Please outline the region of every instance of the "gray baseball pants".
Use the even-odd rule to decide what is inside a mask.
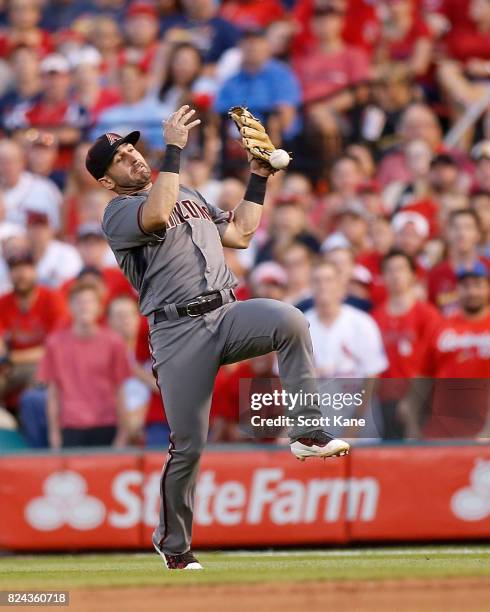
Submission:
[[[161,477],[161,501],[159,523],[153,535],[164,553],[172,554],[184,553],[190,549],[191,541],[195,488],[200,458],[207,440],[209,415],[215,378],[220,366],[277,351],[280,377],[284,389],[288,391],[316,392],[312,354],[312,346],[307,322],[302,313],[294,307],[275,300],[258,298],[241,302],[235,301],[202,316],[194,318],[182,318],[150,325],[150,338],[155,372],[162,395],[168,423],[171,431],[169,452]],[[305,417],[321,417],[319,406],[312,405],[299,410]],[[293,440],[319,428],[311,427],[305,430],[293,429],[288,433]],[[299,412],[291,411],[291,416],[297,416]]]

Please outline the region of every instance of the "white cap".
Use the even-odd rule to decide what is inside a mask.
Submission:
[[[349,241],[343,233],[337,231],[333,233],[328,236],[321,245],[320,249],[322,253],[325,253],[336,249],[351,248],[351,245]]]
[[[102,57],[99,51],[95,47],[89,46],[85,46],[81,48],[76,50],[75,50],[69,54],[70,63],[73,67],[77,67],[81,65],[86,65],[95,67],[99,67],[102,62]]]
[[[41,61],[40,67],[41,73],[47,73],[51,72],[62,73],[68,73],[70,70],[70,66],[68,61],[63,55],[55,53],[47,56]]]
[[[352,275],[352,280],[356,281],[363,284],[367,285],[371,284],[372,280],[372,275],[369,269],[364,266],[360,264],[355,264]]]
[[[418,234],[423,238],[427,238],[429,234],[429,224],[426,218],[420,213],[413,211],[404,211],[397,214],[393,217],[391,225],[395,233],[399,232],[406,224],[411,223],[413,224]]]
[[[267,261],[256,266],[253,270],[250,276],[250,283],[253,285],[264,283],[276,284],[282,286],[287,286],[287,275],[283,267],[277,263],[272,261]]]

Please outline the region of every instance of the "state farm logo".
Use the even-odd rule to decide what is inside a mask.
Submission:
[[[451,503],[452,512],[459,518],[465,521],[477,521],[485,519],[490,516],[490,461],[478,460],[470,475],[470,485],[459,490],[452,496]]]
[[[320,478],[297,479],[287,478],[286,470],[279,468],[259,468],[254,470],[250,481],[226,480],[219,482],[215,470],[204,470],[198,477],[194,518],[196,525],[209,527],[271,524],[280,526],[318,523],[333,523],[344,520],[373,521],[376,515],[379,495],[379,484],[375,478]],[[95,529],[105,521],[108,526],[118,529],[129,529],[142,523],[152,527],[158,523],[160,499],[160,472],[145,474],[138,470],[125,470],[116,474],[107,493],[106,504],[94,497],[87,495],[87,484],[82,475],[72,471],[56,472],[47,478],[43,486],[44,496],[33,499],[26,506],[24,515],[29,525],[41,531],[50,531],[66,526],[81,530]]]
[[[36,498],[30,501],[25,508],[25,519],[33,527],[41,531],[51,531],[66,525],[78,530],[88,530],[96,528],[103,523],[106,513],[104,504],[97,498],[87,495],[87,485],[85,479],[78,473],[71,471],[62,471],[51,474],[45,481],[43,487],[44,496]]]

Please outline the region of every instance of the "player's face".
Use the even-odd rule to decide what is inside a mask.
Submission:
[[[130,187],[141,188],[147,185],[151,179],[151,169],[141,154],[129,143],[125,143],[118,148],[111,163],[106,172],[107,176],[114,181],[117,187],[127,188]]]
[[[10,273],[11,281],[15,292],[19,295],[26,295],[33,289],[36,283],[36,272],[35,267],[29,264],[19,264],[11,267]]]
[[[469,276],[458,283],[458,288],[460,303],[463,310],[470,315],[475,315],[479,313],[489,305],[490,301],[490,284],[489,279]]]

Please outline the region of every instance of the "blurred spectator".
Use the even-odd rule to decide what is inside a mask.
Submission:
[[[471,207],[476,213],[479,219],[481,231],[480,254],[487,259],[490,259],[490,192],[482,191],[477,191],[471,195]]]
[[[350,155],[344,154],[337,158],[331,165],[330,173],[331,193],[327,196],[322,204],[323,214],[321,220],[322,228],[328,227],[329,223],[329,219],[350,202],[358,193],[367,177],[363,173],[362,166],[358,159]]]
[[[322,250],[328,250],[335,243],[331,241],[336,236],[340,237],[340,242],[350,246],[356,257],[361,255],[368,250],[369,245],[368,236],[368,226],[369,216],[358,198],[354,198],[348,202],[338,210],[333,219],[333,224],[336,230],[335,234],[331,234],[322,245]]]
[[[40,93],[42,88],[42,84],[39,66],[39,57],[35,50],[28,47],[21,46],[14,50],[10,55],[9,62],[13,75],[13,81],[8,89],[0,99],[0,103],[1,123],[4,129],[10,129],[15,126],[18,122],[17,114],[22,114],[25,108],[29,108],[35,101]]]
[[[85,271],[89,270],[100,273],[100,278],[105,288],[103,299],[103,305],[106,306],[116,298],[122,296],[128,296],[134,299],[135,294],[129,282],[118,267],[112,265],[108,265],[108,260],[112,262],[113,257],[99,223],[88,222],[80,225],[77,232],[77,238],[76,245],[81,261],[81,266]],[[63,294],[68,295],[71,288],[76,281],[72,278],[63,284],[61,289]]]
[[[92,285],[85,283],[74,286],[70,292],[70,310],[73,321],[72,325],[51,335],[47,341],[45,354],[40,363],[37,378],[48,385],[46,406],[50,448],[100,446],[113,444],[119,446],[127,441],[124,383],[132,374],[123,341],[115,332],[97,325],[101,304],[97,289]],[[24,424],[39,411],[39,398],[23,397]]]
[[[188,157],[187,162],[184,168],[185,179],[182,179],[182,183],[197,190],[208,202],[213,203],[219,201],[222,185],[221,181],[216,180],[212,175],[212,168],[208,160],[196,154]],[[239,203],[240,197],[235,202],[234,208]]]
[[[415,265],[419,267],[422,263],[422,255],[425,243],[429,236],[429,225],[424,216],[417,212],[409,211],[396,213],[392,220],[392,226],[395,238],[394,242],[396,247],[413,259]]]
[[[258,30],[250,30],[245,32],[241,41],[241,47],[243,55],[241,69],[238,73],[224,82],[217,94],[214,107],[217,112],[224,115],[232,106],[241,105],[245,98],[251,112],[265,122],[270,122],[272,114],[275,121],[271,126],[278,137],[290,138],[298,134],[299,124],[296,111],[300,101],[300,93],[297,80],[292,70],[285,64],[271,58],[269,43],[263,32]]]
[[[475,180],[477,188],[485,191],[490,192],[490,140],[480,142],[475,148],[474,155],[476,161]]]
[[[67,316],[63,302],[59,295],[48,288],[40,286],[37,282],[33,255],[25,250],[12,253],[7,259],[13,290],[0,298],[0,349],[3,357],[8,359],[12,368],[6,381],[6,386],[0,390],[0,395],[8,402],[15,401],[19,393],[31,384],[38,363],[44,352],[44,343],[48,334],[66,322]]]
[[[426,340],[424,374],[440,380],[435,380],[432,402],[432,412],[424,427],[424,434],[428,437],[461,438],[479,436],[488,437],[488,392],[486,388],[490,369],[490,284],[488,268],[482,262],[476,262],[472,267],[457,268],[457,289],[460,307],[459,313],[444,321]],[[472,383],[468,386],[468,379],[481,379]],[[418,427],[424,416],[419,414]]]
[[[481,237],[481,231],[478,217],[474,211],[469,209],[454,210],[450,215],[447,230],[447,256],[445,260],[431,270],[428,277],[428,285],[429,299],[446,315],[454,313],[458,305],[458,299],[456,269],[472,269],[477,262],[485,262],[478,254],[478,247]]]
[[[301,241],[295,240],[281,252],[278,253],[278,258],[286,273],[287,278],[286,292],[282,300],[293,305],[303,312],[312,307],[312,298],[310,281],[313,259],[313,252]]]
[[[102,63],[101,67],[103,78],[103,85],[110,87],[114,87],[118,85],[118,74],[120,66],[120,54],[123,43],[123,37],[117,22],[107,14],[103,14],[90,20],[87,36],[88,42],[98,50],[102,57]]]
[[[78,104],[70,95],[71,82],[70,65],[66,58],[59,54],[50,54],[42,61],[40,67],[42,78],[42,89],[39,99],[24,111],[14,127],[21,128],[36,127],[40,129],[47,129],[54,134],[61,148],[58,165],[65,169],[71,160],[71,149],[79,142],[83,128],[88,125],[88,117],[85,109]],[[16,112],[15,108],[12,113]]]
[[[50,179],[32,174],[26,170],[26,165],[24,154],[19,144],[11,140],[3,139],[0,143],[0,183],[3,190],[6,213],[5,216],[6,220],[25,227],[26,211],[31,210],[42,212],[48,215],[50,222],[55,229],[59,229],[60,217],[61,193],[57,187]]]
[[[10,0],[8,4],[8,27],[0,36],[0,57],[8,57],[11,52],[16,48],[22,46],[31,48],[37,52],[39,56],[45,55],[53,50],[53,42],[49,33],[41,29],[39,25],[41,18],[41,3],[37,0]]]
[[[374,310],[372,314],[380,329],[388,361],[388,366],[381,376],[387,379],[400,379],[386,381],[380,388],[382,392],[381,410],[383,423],[383,437],[389,439],[398,439],[405,436],[403,420],[398,413],[398,403],[405,395],[408,385],[407,379],[419,376],[423,373],[423,365],[424,349],[427,339],[433,332],[440,319],[438,311],[431,305],[418,299],[415,288],[416,278],[416,268],[413,259],[403,251],[394,249],[385,255],[382,261],[382,270],[388,298],[385,303]]]
[[[164,119],[163,110],[159,102],[153,97],[147,95],[148,83],[148,76],[138,64],[127,63],[120,68],[120,84],[121,102],[100,113],[93,136],[97,136],[102,132],[110,132],[123,133],[139,129],[146,144],[153,149],[160,149],[162,145],[162,120]]]
[[[318,376],[333,378],[356,378],[375,377],[385,370],[388,365],[383,348],[380,332],[373,319],[367,314],[353,307],[343,303],[344,294],[337,267],[332,263],[324,261],[315,266],[312,276],[312,285],[314,300],[314,308],[306,312],[306,317],[309,322],[315,362]]]
[[[128,0],[51,0],[45,3],[43,22],[49,30],[58,30],[68,25],[72,25],[76,20],[91,19],[98,15],[106,15],[117,20],[122,18],[124,8]]]
[[[381,4],[385,12],[385,18],[381,33],[381,37],[376,54],[378,63],[389,62],[404,62],[411,74],[417,77],[426,75],[431,61],[432,47],[432,35],[430,29],[418,13],[415,0],[382,0]]]
[[[70,237],[75,235],[77,227],[81,221],[83,216],[82,211],[84,207],[82,202],[84,198],[85,194],[93,192],[95,188],[101,191],[97,183],[87,170],[85,164],[86,155],[91,145],[86,142],[82,142],[75,148],[73,159],[72,166],[67,176],[62,209],[62,217],[61,228],[64,235]],[[106,204],[108,201],[109,197],[106,193]],[[85,219],[91,221],[94,219]]]
[[[273,299],[284,300],[286,289],[288,282],[288,276],[284,268],[276,262],[271,261],[267,261],[256,266],[251,273],[249,280],[252,296],[257,297]]]
[[[152,2],[143,0],[135,0],[130,3],[125,15],[124,24],[124,30],[126,37],[126,44],[123,54],[123,62],[136,63],[145,71],[150,70],[158,48],[159,21],[157,9]]]
[[[82,261],[76,248],[65,242],[56,239],[54,230],[46,213],[27,210],[26,215],[26,221],[27,237],[34,259],[36,266],[37,277],[40,284],[58,289],[63,282],[76,276],[82,268]]]
[[[338,246],[324,252],[324,260],[330,262],[336,266],[339,277],[339,282],[344,297],[343,302],[346,304],[367,312],[371,309],[371,304],[369,287],[372,281],[372,275],[368,269],[355,261],[355,257],[351,248]]]
[[[269,229],[269,238],[266,243],[259,248],[256,257],[256,263],[260,263],[267,260],[275,258],[278,253],[286,249],[295,241],[299,241],[306,245],[313,253],[319,253],[319,244],[317,238],[308,230],[307,218],[303,210],[294,204],[286,203],[277,205],[272,212]]]
[[[73,81],[76,99],[81,106],[89,113],[89,120],[91,124],[96,122],[101,112],[121,102],[121,97],[119,91],[114,87],[104,86],[101,78],[102,58],[101,54],[93,47],[84,47],[72,58],[73,68]]]
[[[54,135],[48,132],[41,132],[35,129],[31,129],[26,131],[23,135],[22,141],[25,151],[27,170],[38,176],[42,176],[53,181],[60,190],[64,188],[65,172],[55,168],[59,151],[58,144]]]
[[[339,3],[334,0],[323,3],[322,8],[317,8],[312,19],[312,28],[316,37],[316,46],[295,60],[294,67],[300,81],[307,114],[322,135],[331,135],[339,130],[336,114],[344,112],[352,107],[354,100],[351,87],[368,80],[371,76],[369,58],[362,49],[344,44],[342,37],[342,31],[344,24],[345,11]]]
[[[124,382],[124,391],[127,429],[130,441],[137,443],[143,443],[145,439],[145,425],[152,393],[158,393],[158,389],[149,364],[149,351],[148,358],[141,364],[138,353],[138,344],[141,319],[136,300],[126,296],[120,296],[110,302],[108,308],[108,323],[111,329],[121,336],[126,347],[131,370],[131,377]],[[163,439],[162,445],[167,441]]]
[[[183,14],[179,15],[170,28],[165,32],[164,41],[171,44],[178,42],[188,42],[198,48],[202,55],[205,63],[214,65],[224,52],[228,49],[236,46],[239,38],[239,32],[232,23],[218,16],[217,4],[212,0],[182,0]]]

